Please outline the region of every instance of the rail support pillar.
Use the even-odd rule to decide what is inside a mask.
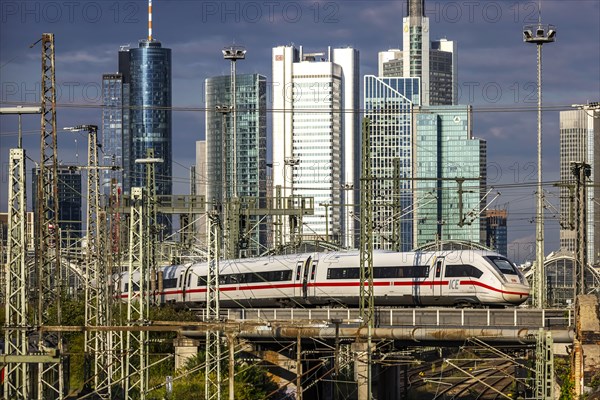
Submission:
[[[177,370],[185,366],[186,362],[193,357],[198,354],[199,341],[194,339],[184,338],[176,338],[173,343],[175,348],[175,369]]]
[[[369,367],[368,358],[368,342],[354,342],[351,346],[352,353],[354,354],[354,379],[357,383],[357,393],[358,395],[357,400],[371,400],[368,385],[368,372]],[[375,346],[372,344],[372,351]]]

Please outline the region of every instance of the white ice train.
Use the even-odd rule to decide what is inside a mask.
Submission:
[[[514,264],[505,257],[493,252],[477,250],[455,250],[451,251],[407,252],[375,251],[373,255],[373,279],[375,302],[376,306],[504,306],[519,305],[528,299],[530,288],[528,282]],[[222,307],[280,307],[343,306],[354,307],[359,305],[360,266],[360,255],[358,250],[326,253],[310,253],[235,260],[221,260],[219,267],[220,303]],[[173,303],[189,307],[202,307],[206,298],[207,263],[166,266],[159,271],[152,294],[160,304]],[[126,273],[121,279],[121,297],[126,299],[128,295],[128,277]],[[134,289],[140,279],[134,276]]]

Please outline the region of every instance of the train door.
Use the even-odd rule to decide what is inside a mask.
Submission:
[[[300,297],[305,300],[306,300],[309,294],[308,290],[309,288],[309,275],[311,268],[311,264],[312,257],[308,257],[305,261],[298,261],[296,267],[296,297]]]
[[[443,273],[444,265],[444,257],[438,257],[435,262],[433,274],[433,296],[436,301],[443,295],[443,288],[444,286],[443,281],[444,271]]]
[[[316,297],[317,295],[316,279],[317,275],[318,260],[317,259],[310,261],[310,269],[308,277],[308,282],[307,286],[308,296],[312,297]]]
[[[180,302],[184,302],[185,300],[185,284],[186,270],[181,269],[183,270],[180,271],[180,275],[178,279],[178,286],[177,297],[178,297],[177,301]]]
[[[186,269],[181,271],[180,274],[178,284],[179,282],[179,293],[180,293],[178,301],[183,302],[189,301],[187,294],[189,288],[191,283],[191,264]]]
[[[302,285],[303,269],[305,262],[303,261],[297,261],[294,273],[294,296],[297,298],[302,297]]]

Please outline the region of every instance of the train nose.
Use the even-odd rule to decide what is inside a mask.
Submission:
[[[529,295],[529,287],[522,285],[505,285],[503,292],[503,299],[507,302],[517,305],[523,303],[528,299]]]

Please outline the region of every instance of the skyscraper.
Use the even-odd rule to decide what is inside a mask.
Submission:
[[[485,241],[485,218],[480,214],[484,204],[484,194],[487,173],[486,168],[487,149],[485,140],[472,137],[472,106],[430,106],[417,110],[416,131],[413,140],[414,156],[413,160],[414,194],[414,242],[416,247],[437,239],[446,240],[460,240],[480,243]]]
[[[128,89],[128,85],[124,84],[123,75],[119,73],[113,74],[104,74],[102,78],[102,95],[103,99],[102,120],[102,163],[106,166],[117,166],[122,168],[123,164],[123,136],[124,126],[123,119],[124,113],[129,113],[123,106],[124,97],[127,93]],[[123,174],[122,170],[111,170],[102,172],[102,193],[106,196],[110,195],[111,185],[111,180],[115,179],[118,187],[122,190],[123,184]]]
[[[320,240],[328,239],[349,247],[355,246],[354,211],[354,205],[358,199],[358,163],[359,123],[358,114],[354,111],[358,105],[358,81],[359,52],[351,48],[328,49],[326,53],[304,53],[302,47],[280,46],[273,49],[273,146],[273,183],[275,191],[280,186],[284,197],[295,195],[313,197],[315,208],[314,215],[304,217],[304,234]]]
[[[115,178],[118,187],[123,195],[129,195],[132,187],[143,187],[145,183],[145,164],[135,163],[137,159],[147,158],[148,149],[154,149],[154,157],[164,161],[155,165],[156,195],[172,195],[172,117],[171,50],[162,47],[161,42],[152,38],[151,15],[149,13],[149,27],[147,39],[140,40],[137,49],[122,45],[118,53],[118,73],[103,74],[102,94],[103,98],[102,139],[104,146],[103,165],[113,165],[122,167],[122,172],[103,172],[102,177],[103,193],[109,196],[111,188],[111,179]],[[161,231],[166,234],[170,232],[170,221],[164,216],[160,215],[157,222],[165,228]]]
[[[508,250],[507,233],[507,210],[499,209],[488,209],[486,212],[486,227],[487,231],[486,238],[486,246],[507,257]]]
[[[231,106],[231,75],[206,78],[205,108],[206,120],[206,175],[208,179],[207,200],[222,204],[228,199],[235,197],[255,198],[258,206],[265,206],[266,199],[266,76],[256,74],[236,75],[236,128],[237,138],[233,140],[233,112],[222,113],[217,111],[218,106]],[[246,255],[257,255],[265,250],[266,242],[266,225],[256,216],[250,216],[245,225],[253,229],[244,242],[247,244]],[[231,162],[234,151],[236,154],[237,166]],[[232,184],[235,176],[236,184]],[[235,175],[232,168],[236,168]]]
[[[371,176],[378,178],[373,181],[374,229],[375,233],[374,242],[375,248],[390,249],[397,249],[408,252],[412,247],[412,194],[411,190],[412,162],[413,155],[411,134],[413,122],[412,106],[420,104],[419,78],[386,78],[367,75],[364,79],[364,103],[365,115],[370,121]],[[399,178],[409,178],[399,182],[399,192],[394,194],[394,183],[391,179],[395,176],[394,162],[398,162]]]
[[[130,193],[131,187],[140,187],[145,185],[144,165],[135,163],[136,159],[146,158],[148,149],[154,149],[154,157],[163,159],[162,163],[156,164],[156,191],[158,195],[172,195],[172,128],[171,107],[172,103],[171,92],[171,50],[161,46],[161,42],[152,39],[139,41],[139,47],[130,49],[127,53],[130,57],[118,66],[128,70],[129,78],[129,129],[125,133],[123,149],[124,185],[124,193]],[[120,71],[124,77],[128,76],[126,71]]]
[[[573,183],[575,178],[571,170],[571,162],[585,162],[591,166],[590,182],[597,182],[600,169],[600,119],[594,118],[584,110],[560,111],[560,178],[563,183]],[[587,212],[588,262],[600,262],[600,187],[597,185],[588,187]],[[569,227],[570,222],[574,225],[574,221],[570,221],[570,199],[568,187],[560,187],[560,206],[561,216],[560,245],[563,250],[576,251],[576,240],[577,232]]]
[[[379,53],[378,71],[379,77],[416,77],[421,78],[421,97],[423,105],[451,105],[457,103],[457,95],[455,86],[457,82],[457,48],[455,42],[444,39],[430,42],[430,33],[429,19],[425,15],[425,0],[407,0],[407,15],[403,20],[403,49],[391,49]]]
[[[61,236],[64,240],[68,236],[73,237],[83,237],[82,218],[82,201],[83,197],[82,190],[82,177],[80,169],[75,166],[58,165],[58,223],[61,230]],[[35,215],[38,215],[37,208],[38,192],[37,194],[38,183],[39,167],[32,169],[32,207]]]

